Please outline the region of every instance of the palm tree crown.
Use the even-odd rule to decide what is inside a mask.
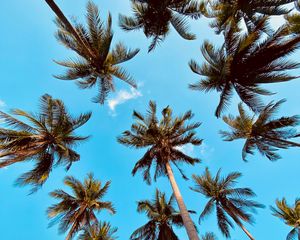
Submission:
[[[180,148],[181,147],[187,144],[200,145],[202,141],[195,136],[197,134],[193,131],[200,126],[200,123],[195,123],[187,125],[185,123],[193,117],[193,115],[191,111],[186,112],[183,116],[173,118],[171,108],[167,107],[162,110],[162,118],[159,122],[156,115],[156,103],[150,100],[148,113],[144,116],[134,110],[133,116],[137,121],[131,127],[131,131],[125,131],[122,136],[118,138],[119,142],[127,146],[138,148],[148,148],[147,152],[144,155],[136,164],[132,172],[134,176],[138,170],[143,170],[143,177],[146,182],[150,184],[151,182],[150,170],[152,165],[155,165],[154,181],[158,176],[167,175],[166,164],[168,162],[172,163],[181,171],[177,164],[180,163],[187,163],[193,165],[201,160],[186,155]]]
[[[149,47],[149,51],[154,49],[158,42],[162,41],[166,37],[170,30],[170,24],[174,27],[181,37],[188,40],[192,40],[196,38],[194,34],[189,33],[186,18],[189,17],[196,19],[200,17],[200,5],[197,1],[193,0],[132,0],[132,8],[134,13],[134,17],[129,17],[120,15],[119,19],[121,28],[127,31],[136,30],[142,28],[147,38],[153,37],[151,45]]]
[[[202,236],[201,240],[217,240],[217,239],[214,233],[210,232],[207,233],[203,236]]]
[[[246,154],[253,154],[253,150],[257,149],[261,154],[266,156],[270,160],[275,160],[281,158],[276,152],[277,148],[299,147],[300,144],[293,142],[287,140],[300,136],[295,128],[299,123],[299,116],[283,117],[274,119],[274,115],[278,110],[279,106],[285,101],[283,100],[276,103],[271,102],[264,108],[257,118],[248,115],[243,108],[242,104],[238,105],[239,112],[239,116],[235,117],[231,115],[223,117],[224,122],[230,126],[232,132],[222,131],[220,132],[225,141],[232,141],[238,139],[246,139],[242,152],[242,158],[246,160]]]
[[[94,224],[90,226],[86,226],[83,231],[83,233],[79,236],[78,240],[116,240],[117,238],[115,235],[116,231],[117,233],[117,228],[115,228],[111,227],[111,224],[106,222],[101,222],[99,223],[94,223]]]
[[[264,18],[255,28],[253,32],[243,35],[233,30],[228,32],[225,37],[225,44],[220,48],[216,48],[210,43],[206,41],[203,45],[201,50],[206,62],[201,67],[193,59],[190,63],[191,70],[195,73],[205,77],[198,82],[190,85],[190,89],[208,92],[214,90],[221,92],[218,106],[215,113],[218,118],[224,109],[228,105],[234,89],[236,91],[241,100],[251,108],[255,112],[259,112],[264,106],[258,95],[270,95],[270,92],[259,87],[260,84],[275,83],[289,81],[297,78],[296,76],[292,76],[286,71],[300,67],[299,63],[288,61],[285,58],[290,54],[300,47],[300,35],[291,36],[285,27],[279,29],[275,32],[263,39],[263,30],[268,29],[268,19]]]
[[[276,209],[275,207],[271,207],[272,212],[273,210],[273,215],[279,218],[285,222],[288,226],[292,227],[292,229],[288,234],[286,239],[289,240],[296,239],[300,240],[300,200],[296,199],[294,206],[289,206],[287,203],[285,198],[281,199],[283,200],[276,200]]]
[[[71,176],[67,176],[64,181],[65,185],[71,188],[73,194],[70,194],[60,189],[50,193],[50,196],[61,201],[53,205],[47,209],[48,216],[51,220],[50,227],[60,221],[59,228],[60,233],[64,233],[69,230],[66,240],[72,239],[76,233],[83,229],[84,226],[89,226],[93,223],[98,223],[95,213],[104,209],[109,211],[110,213],[114,214],[115,210],[111,202],[107,201],[102,201],[102,199],[107,192],[111,182],[107,182],[102,186],[101,182],[95,179],[92,174],[88,174],[87,178],[85,179],[83,183]]]
[[[88,138],[86,137],[75,135],[75,130],[85,124],[91,118],[91,113],[82,114],[77,117],[72,117],[68,112],[62,100],[54,99],[49,95],[46,94],[41,97],[40,112],[37,114],[29,113],[19,109],[12,110],[12,115],[0,111],[0,120],[9,127],[7,128],[0,128],[0,168],[2,168],[18,162],[23,162],[33,160],[36,166],[30,171],[22,175],[17,181],[18,184],[23,185],[30,184],[34,186],[33,191],[37,190],[48,178],[53,166],[60,165],[65,165],[67,170],[71,167],[72,163],[80,159],[80,155],[72,149],[74,146]],[[16,117],[22,117],[27,121],[21,121]]]
[[[242,21],[244,22],[248,30],[252,30],[262,17],[268,15],[278,15],[287,14],[291,9],[282,6],[289,3],[294,2],[294,0],[263,0],[265,1],[257,0],[213,0],[215,1],[208,0],[204,0],[204,15],[210,18],[214,18],[214,21],[209,25],[216,30],[216,33],[219,33],[232,27],[238,25]]]
[[[133,79],[119,64],[127,61],[134,57],[139,51],[139,49],[133,50],[128,50],[122,43],[118,43],[112,50],[111,48],[113,33],[111,28],[112,22],[111,15],[109,14],[106,25],[100,19],[98,7],[93,3],[90,0],[87,5],[87,27],[79,23],[75,23],[74,27],[77,33],[79,33],[81,38],[85,44],[84,47],[75,37],[69,29],[62,21],[57,18],[56,22],[59,29],[56,35],[59,42],[68,48],[76,52],[79,56],[78,58],[66,61],[57,61],[58,64],[68,68],[67,72],[63,75],[55,76],[58,78],[64,80],[76,80],[79,87],[84,89],[96,86],[98,87],[98,94],[93,100],[97,103],[103,104],[109,92],[114,90],[113,77],[118,78],[136,89],[137,85]]]
[[[157,188],[153,201],[146,200],[140,201],[138,203],[137,211],[140,213],[146,213],[149,220],[146,224],[134,231],[130,238],[132,240],[177,240],[179,239],[175,233],[172,226],[183,227],[183,221],[181,216],[179,212],[175,210],[174,205],[174,196],[172,195],[168,201],[166,198],[165,193],[160,192]]]
[[[209,199],[206,205],[199,218],[199,222],[212,212],[216,208],[217,217],[218,223],[219,228],[226,237],[230,237],[229,227],[234,227],[228,216],[246,232],[247,231],[242,224],[243,220],[245,222],[252,223],[253,221],[251,214],[247,213],[247,211],[255,211],[255,208],[261,208],[264,206],[252,200],[246,198],[254,197],[255,193],[251,189],[247,188],[235,188],[234,185],[236,185],[237,181],[241,176],[241,173],[237,172],[233,172],[229,174],[225,177],[221,177],[221,170],[218,171],[215,177],[212,176],[207,167],[203,176],[193,175],[193,179],[195,183],[195,187],[191,190],[202,194]],[[249,236],[250,234],[246,234]]]

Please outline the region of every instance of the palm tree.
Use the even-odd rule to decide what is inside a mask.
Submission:
[[[276,200],[276,207],[278,208],[272,207],[271,208],[272,212],[273,210],[273,215],[279,218],[285,222],[288,226],[292,227],[292,229],[288,234],[286,239],[289,240],[296,239],[300,240],[300,200],[298,199],[295,200],[294,206],[289,206],[287,203],[285,198],[281,199],[283,200]]]
[[[129,17],[122,15],[119,16],[119,22],[122,29],[126,31],[130,31],[134,30],[143,29],[144,33],[147,38],[152,38],[152,41],[149,47],[149,52],[154,49],[159,42],[163,41],[170,31],[170,25],[172,25],[181,37],[188,40],[193,40],[197,37],[193,34],[189,33],[188,25],[186,21],[187,17],[198,19],[201,14],[201,6],[198,1],[194,0],[144,0],[146,1],[138,0],[131,0],[134,17]]]
[[[217,239],[214,233],[210,232],[207,233],[203,236],[202,236],[201,240],[216,240]]]
[[[195,187],[190,189],[194,191],[202,194],[209,199],[199,218],[199,222],[212,212],[216,208],[217,219],[219,228],[225,237],[230,238],[229,226],[233,228],[233,224],[228,217],[230,217],[246,234],[251,240],[254,239],[247,229],[244,227],[243,222],[252,223],[253,221],[251,214],[247,213],[247,211],[255,212],[255,208],[261,208],[265,206],[246,198],[255,197],[255,193],[249,188],[234,188],[238,180],[241,176],[241,173],[237,172],[233,172],[224,177],[220,177],[221,171],[219,170],[214,178],[212,175],[207,167],[203,176],[192,175],[195,183]]]
[[[0,111],[0,121],[7,125],[7,128],[0,128],[0,168],[2,168],[18,162],[25,162],[30,160],[34,161],[35,165],[33,169],[23,174],[17,181],[18,184],[23,185],[30,184],[34,186],[32,192],[36,191],[40,187],[46,182],[53,167],[59,165],[65,165],[67,171],[74,162],[80,160],[80,155],[72,148],[89,137],[75,135],[75,130],[85,124],[91,118],[91,113],[82,114],[77,117],[72,117],[61,100],[55,99],[46,94],[41,97],[40,108],[40,112],[36,114],[27,112],[19,109],[13,109],[11,115]],[[18,119],[18,117],[22,117],[25,121]]]
[[[188,144],[194,145],[196,146],[201,144],[202,140],[198,139],[194,130],[200,126],[200,123],[187,124],[185,123],[193,117],[193,115],[191,111],[186,112],[183,116],[173,118],[171,108],[167,107],[162,110],[162,118],[159,122],[156,115],[156,103],[150,100],[148,112],[146,116],[134,111],[133,116],[137,121],[131,127],[131,131],[125,131],[122,136],[118,138],[118,141],[126,146],[133,147],[138,149],[143,148],[148,148],[144,155],[135,165],[131,173],[135,175],[137,171],[143,171],[143,178],[149,185],[151,182],[151,177],[150,172],[152,164],[155,166],[154,181],[158,177],[167,175],[171,184],[175,198],[178,204],[183,221],[190,240],[199,240],[195,227],[187,210],[172,171],[171,164],[178,168],[184,178],[185,177],[178,165],[180,163],[185,163],[192,165],[199,162],[199,159],[188,156],[182,151],[182,147]]]
[[[268,28],[268,19],[264,18],[255,28],[253,32],[242,35],[237,32],[233,29],[226,34],[225,39],[225,44],[220,48],[216,48],[210,43],[206,41],[201,48],[202,53],[207,62],[199,66],[194,60],[190,61],[190,67],[193,72],[204,77],[199,82],[190,85],[190,89],[208,92],[214,90],[221,92],[220,99],[215,115],[219,117],[224,109],[228,106],[234,90],[236,91],[241,100],[249,106],[256,113],[260,111],[264,106],[258,95],[268,95],[273,94],[268,91],[259,87],[260,84],[268,84],[288,81],[298,78],[291,75],[286,71],[298,68],[299,63],[286,60],[286,57],[300,47],[300,35],[292,36],[288,34],[287,28],[281,28],[268,36],[264,36],[263,31]]]
[[[94,223],[99,224],[95,214],[95,213],[105,209],[114,215],[115,210],[111,202],[107,201],[102,201],[102,199],[107,192],[111,182],[106,182],[103,187],[101,182],[93,178],[93,174],[89,173],[83,183],[71,176],[67,176],[64,181],[65,185],[71,188],[73,194],[70,194],[60,189],[54,191],[50,193],[50,196],[61,201],[48,208],[47,212],[48,216],[52,220],[48,226],[52,226],[60,221],[59,228],[60,233],[64,233],[69,230],[66,240],[70,240],[81,230],[85,227],[90,227]]]
[[[166,240],[164,239],[173,240],[177,240],[179,239],[175,233],[172,226],[183,227],[183,221],[181,216],[179,212],[175,210],[174,205],[174,196],[173,194],[168,201],[165,194],[156,189],[155,198],[151,201],[147,200],[139,201],[138,204],[137,211],[140,213],[146,213],[149,220],[146,224],[134,231],[130,238],[132,240]]]
[[[115,235],[116,231],[117,233],[117,228],[112,228],[110,224],[111,223],[106,222],[100,223],[102,222],[98,223],[94,223],[93,225],[84,227],[83,233],[80,235],[78,239],[81,240],[116,240],[117,238]]]
[[[204,7],[203,13],[206,17],[214,19],[210,26],[215,29],[218,34],[229,29],[234,26],[237,26],[240,22],[244,23],[249,31],[254,28],[256,24],[260,21],[263,16],[274,15],[280,15],[289,13],[291,10],[284,7],[285,4],[291,3],[296,0],[263,0],[265,1],[257,0],[212,0],[206,0],[202,2]]]
[[[82,41],[78,41],[73,32],[60,18],[57,18],[56,23],[58,27],[58,31],[56,35],[58,41],[68,48],[74,51],[78,54],[78,58],[65,61],[55,61],[60,65],[68,68],[65,74],[56,76],[58,79],[65,80],[76,80],[79,87],[83,89],[90,88],[97,86],[98,88],[98,95],[93,100],[94,102],[103,104],[109,92],[114,91],[114,78],[118,78],[136,89],[137,86],[134,80],[119,64],[127,61],[133,58],[139,51],[139,49],[132,50],[128,49],[121,43],[117,43],[113,49],[111,46],[113,37],[113,33],[111,28],[112,22],[111,15],[109,14],[106,25],[100,19],[98,7],[93,3],[90,0],[87,5],[87,27],[79,23],[74,24],[75,31],[80,34]],[[89,52],[85,51],[86,45]],[[84,45],[81,44],[83,40]]]
[[[239,104],[238,108],[239,112],[239,116],[235,117],[231,115],[223,117],[224,122],[230,126],[232,132],[222,131],[220,133],[225,141],[232,141],[238,139],[246,139],[242,152],[242,158],[246,161],[247,154],[253,154],[253,150],[257,149],[261,154],[266,156],[270,160],[276,160],[281,157],[275,152],[280,148],[285,149],[289,147],[300,147],[299,143],[292,142],[288,140],[300,136],[295,127],[299,124],[299,116],[283,117],[274,119],[273,115],[277,112],[279,107],[285,100],[281,100],[276,103],[271,102],[264,108],[257,118],[255,116],[249,116],[243,108],[242,104]]]

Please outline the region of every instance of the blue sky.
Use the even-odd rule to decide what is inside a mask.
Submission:
[[[57,226],[47,228],[48,222],[45,212],[48,206],[56,202],[48,196],[49,192],[57,188],[63,188],[62,180],[66,174],[82,179],[89,172],[94,172],[95,176],[102,181],[112,180],[112,185],[106,198],[114,203],[118,214],[111,216],[104,212],[99,214],[99,219],[109,221],[119,229],[118,233],[119,239],[128,239],[133,230],[145,223],[146,218],[136,212],[136,200],[152,198],[156,186],[170,195],[172,191],[166,178],[161,178],[151,186],[146,185],[139,174],[133,178],[130,171],[143,152],[125,148],[116,142],[116,138],[120,133],[129,128],[132,122],[131,114],[134,109],[144,112],[150,100],[155,100],[160,108],[170,105],[176,113],[182,113],[191,108],[195,114],[194,120],[203,123],[198,132],[198,136],[204,139],[204,144],[200,147],[186,149],[189,153],[202,159],[202,163],[192,167],[183,167],[187,175],[201,174],[208,165],[214,174],[221,167],[224,174],[237,170],[244,174],[238,186],[252,188],[257,194],[256,200],[266,205],[266,209],[260,210],[256,216],[256,224],[247,228],[258,239],[284,239],[290,229],[270,214],[269,206],[274,204],[276,198],[286,197],[290,203],[299,196],[299,185],[298,168],[300,167],[299,150],[295,149],[280,151],[282,159],[274,163],[270,162],[259,155],[251,156],[248,163],[241,161],[241,147],[243,142],[223,142],[217,131],[227,128],[221,120],[215,118],[213,113],[218,100],[218,95],[214,93],[208,94],[190,91],[187,86],[197,80],[198,76],[192,73],[187,65],[191,57],[199,62],[203,62],[199,49],[203,41],[207,39],[218,45],[222,41],[208,26],[208,21],[203,18],[198,21],[191,21],[191,29],[199,37],[194,41],[187,41],[180,38],[173,30],[164,43],[149,55],[146,50],[150,42],[145,38],[142,32],[125,33],[118,28],[117,21],[119,13],[130,14],[130,1],[111,0],[107,1],[94,0],[101,10],[101,17],[106,19],[108,11],[112,12],[114,29],[114,42],[122,41],[129,47],[142,49],[133,60],[123,64],[139,83],[139,91],[134,91],[124,84],[116,81],[117,91],[109,97],[109,101],[103,107],[89,101],[96,93],[96,89],[81,90],[72,82],[56,80],[52,75],[62,73],[64,69],[54,63],[53,59],[59,60],[68,58],[74,54],[58,44],[53,35],[55,31],[54,16],[44,1],[29,0],[25,1],[12,0],[0,2],[0,19],[2,27],[2,36],[0,40],[0,55],[1,77],[0,107],[2,111],[7,111],[11,108],[19,108],[29,111],[37,111],[39,97],[46,93],[63,100],[73,114],[89,111],[93,111],[92,119],[78,132],[92,136],[90,140],[76,148],[81,155],[81,161],[74,164],[67,174],[62,168],[56,168],[43,188],[35,194],[28,196],[29,188],[20,188],[13,185],[15,179],[22,173],[30,169],[31,163],[13,165],[5,169],[0,169],[0,219],[1,239],[47,240],[64,239],[64,235],[58,235]],[[265,99],[265,102],[286,98],[287,102],[283,106],[279,115],[283,114],[287,116],[299,113],[300,81],[296,80],[292,82],[265,86],[278,94]],[[175,170],[177,179],[188,208],[201,212],[207,199],[189,190],[192,181],[183,181]],[[78,20],[84,20],[86,0],[69,1],[56,0],[67,16],[78,16]],[[213,231],[218,235],[219,239],[223,239],[216,226],[215,216],[211,215],[199,228],[200,232]],[[236,228],[232,233],[232,239],[237,240],[247,239],[240,229]],[[229,111],[236,114],[238,99],[234,98]],[[176,230],[181,240],[187,239],[184,230]],[[281,19],[277,17],[276,24],[280,23]],[[198,215],[192,216],[197,221]],[[298,51],[294,57],[299,58]]]

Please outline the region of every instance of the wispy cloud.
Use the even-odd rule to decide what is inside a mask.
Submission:
[[[215,149],[211,147],[204,143],[202,143],[199,147],[195,148],[195,146],[191,144],[187,144],[176,148],[181,151],[187,155],[194,157],[196,157],[196,155],[207,158],[211,156],[212,153],[213,155],[214,150]]]
[[[181,151],[185,154],[191,156],[193,156],[194,158],[195,152],[195,147],[191,144],[187,144],[179,147],[176,148]]]
[[[0,108],[2,108],[6,106],[6,103],[2,100],[0,98]]]
[[[116,114],[116,107],[121,104],[122,104],[132,99],[135,99],[142,96],[142,93],[136,89],[135,88],[131,88],[130,91],[125,90],[121,90],[117,92],[115,96],[112,98],[108,99],[108,106],[110,110],[112,115],[115,116]]]
[[[202,143],[200,147],[200,153],[202,157],[208,158],[214,153],[215,149],[212,147],[211,147],[205,143]]]

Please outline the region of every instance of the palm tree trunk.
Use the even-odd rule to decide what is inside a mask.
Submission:
[[[234,221],[245,233],[249,238],[251,240],[255,240],[253,236],[250,233],[245,227],[242,223],[232,212],[229,207],[230,206],[223,205],[222,206],[226,212],[228,214],[229,214]]]
[[[88,56],[92,58],[93,56],[93,55],[90,50],[86,43],[80,36],[78,33],[71,24],[60,9],[54,1],[55,0],[45,0],[46,2],[52,10],[56,15],[63,23],[71,34],[73,35],[78,42],[84,49],[84,50]]]
[[[250,233],[243,225],[244,224],[238,223],[237,223],[240,227],[245,233],[245,234],[250,238],[248,239],[255,240],[254,238]]]
[[[169,179],[170,182],[173,190],[173,192],[179,208],[187,234],[188,234],[189,240],[199,240],[199,238],[196,229],[188,211],[185,205],[179,189],[177,184],[171,167],[168,161],[166,164],[166,168]]]

